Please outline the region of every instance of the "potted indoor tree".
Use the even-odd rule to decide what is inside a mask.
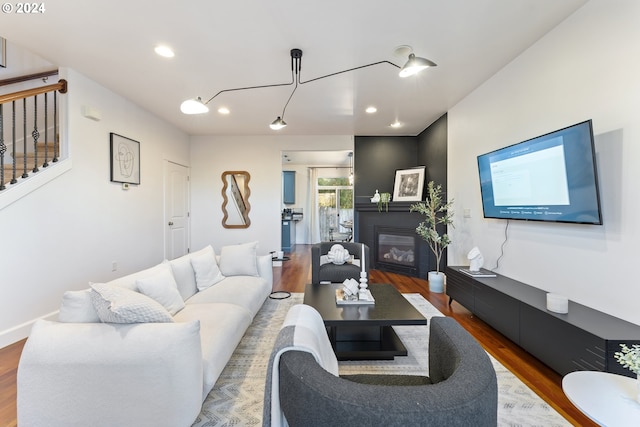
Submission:
[[[429,290],[433,292],[440,293],[444,292],[444,273],[440,272],[440,263],[444,249],[452,242],[446,233],[440,234],[438,228],[453,226],[453,200],[447,202],[443,197],[442,188],[440,184],[436,185],[433,181],[429,181],[427,188],[427,196],[425,201],[417,203],[411,205],[410,212],[416,211],[424,216],[424,221],[420,222],[415,232],[426,241],[434,254],[436,259],[436,269],[428,273]]]

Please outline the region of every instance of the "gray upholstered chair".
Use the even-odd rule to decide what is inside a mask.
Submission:
[[[311,246],[312,276],[312,283],[317,284],[323,282],[341,283],[345,280],[351,278],[359,280],[361,269],[358,265],[346,263],[341,265],[330,263],[321,264],[321,257],[327,255],[333,245],[338,244],[342,245],[352,255],[357,259],[361,260],[363,258],[362,251],[362,243],[350,242],[322,242]],[[365,271],[368,272],[370,264],[369,249],[367,245],[364,245],[364,249]]]
[[[311,354],[303,351],[287,351],[281,355],[279,369],[280,404],[290,426],[348,426],[352,427],[387,426],[497,426],[497,381],[495,371],[487,354],[473,337],[452,318],[434,317],[430,321],[429,356],[429,377],[405,375],[375,375],[367,374],[336,377],[320,367]]]

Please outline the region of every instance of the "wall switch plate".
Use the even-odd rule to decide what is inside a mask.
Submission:
[[[471,218],[471,209],[467,208],[466,207],[463,211],[463,214],[464,218]]]

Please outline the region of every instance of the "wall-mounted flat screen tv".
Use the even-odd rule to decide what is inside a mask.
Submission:
[[[484,217],[489,218],[588,224],[602,224],[592,123],[588,120],[547,134],[478,156],[478,161]]]

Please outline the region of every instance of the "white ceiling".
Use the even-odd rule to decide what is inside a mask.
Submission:
[[[183,100],[199,96],[206,100],[222,89],[289,82],[291,77],[290,48],[302,48],[302,81],[316,77],[386,59],[400,66],[407,60],[393,54],[397,46],[410,45],[415,53],[439,64],[414,78],[399,79],[396,68],[384,63],[299,86],[287,109],[285,119],[290,126],[278,132],[294,135],[416,135],[586,2],[582,0],[331,0],[304,1],[288,0],[185,1],[171,0],[94,0],[87,2],[61,0],[45,3],[46,11],[36,15],[0,14],[0,35],[58,66],[71,67],[190,134],[245,135],[274,134],[268,125],[281,112],[293,86],[224,93],[211,102],[211,112],[201,116],[184,116],[178,108]],[[152,49],[158,44],[168,44],[177,53],[173,59],[159,58]],[[363,112],[368,105],[375,105],[379,111],[373,115]],[[215,111],[223,105],[232,111],[224,117]],[[405,124],[396,130],[388,125],[397,120]],[[12,73],[10,64],[1,76]]]

